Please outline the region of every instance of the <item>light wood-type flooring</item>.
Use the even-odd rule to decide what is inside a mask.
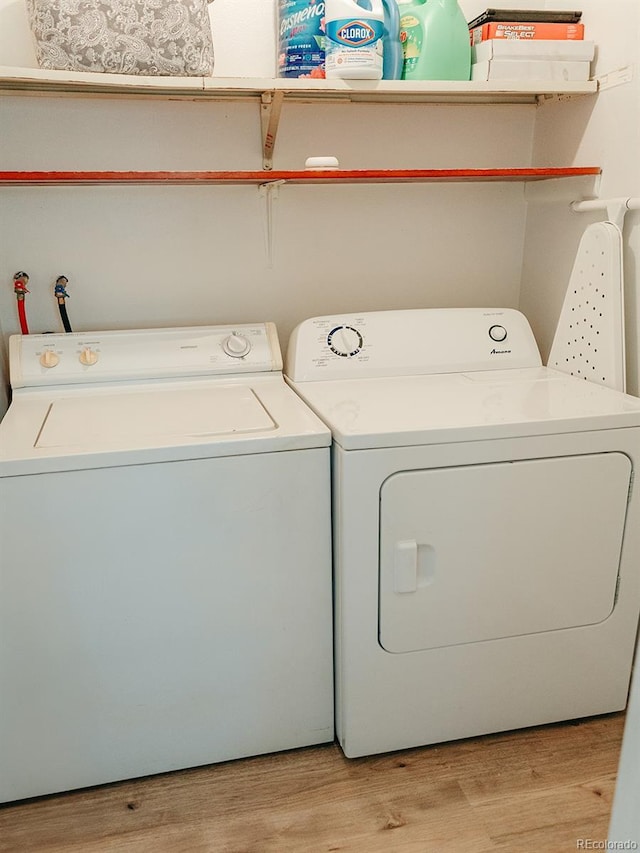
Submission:
[[[357,759],[345,759],[338,746],[332,744],[167,774],[0,807],[0,853],[208,853],[490,853],[563,853],[583,849],[603,849],[607,833],[624,722],[623,713]]]

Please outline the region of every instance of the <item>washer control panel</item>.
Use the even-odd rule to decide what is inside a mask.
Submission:
[[[289,343],[285,373],[294,381],[461,372],[541,366],[540,354],[530,326],[522,313],[512,309],[462,309],[453,308],[386,311],[312,318],[303,322],[294,331]]]
[[[276,329],[272,323],[250,325],[194,327],[183,328],[12,336],[10,340],[10,364],[11,384],[13,388],[44,385],[103,382],[123,380],[171,378],[282,370],[282,361]]]

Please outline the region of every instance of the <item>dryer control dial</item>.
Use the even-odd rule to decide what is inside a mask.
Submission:
[[[362,348],[363,344],[363,338],[359,331],[351,326],[342,325],[334,328],[330,331],[327,337],[327,342],[330,349],[334,354],[343,357],[352,357],[358,354]]]
[[[507,331],[505,327],[501,325],[496,324],[491,326],[488,333],[490,338],[495,342],[502,343],[507,337]]]
[[[234,332],[222,342],[222,348],[225,353],[231,357],[240,358],[245,356],[251,351],[251,343],[246,337],[240,334]]]
[[[83,349],[80,353],[79,358],[80,363],[85,366],[91,366],[96,364],[99,358],[98,353],[94,350],[88,347]]]
[[[39,359],[41,366],[48,368],[52,368],[56,366],[59,362],[59,358],[58,354],[50,350],[45,350],[41,355]]]

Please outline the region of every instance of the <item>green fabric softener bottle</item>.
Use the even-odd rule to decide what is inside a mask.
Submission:
[[[470,80],[470,40],[468,26],[457,0],[411,0],[400,5],[401,23],[401,38],[404,54],[402,80]]]

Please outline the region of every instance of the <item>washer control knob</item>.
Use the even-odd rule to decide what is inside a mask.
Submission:
[[[489,330],[489,337],[495,342],[499,343],[504,341],[507,337],[507,330],[501,325],[492,325]]]
[[[80,352],[79,359],[80,363],[86,366],[91,366],[97,363],[99,357],[97,352],[89,348],[85,348]]]
[[[56,366],[59,362],[59,356],[54,352],[50,350],[45,350],[41,355],[39,360],[41,365],[46,368],[52,368]]]
[[[247,338],[240,334],[234,332],[225,339],[222,343],[222,348],[225,353],[231,357],[240,358],[245,356],[251,351],[251,343]]]

